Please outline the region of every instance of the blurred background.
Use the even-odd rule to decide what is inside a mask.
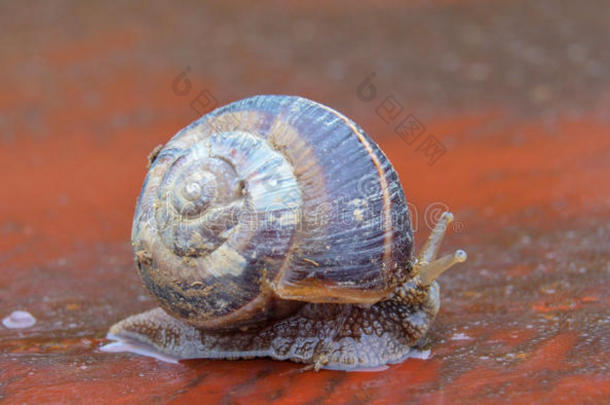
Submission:
[[[23,332],[0,328],[0,398],[23,402],[92,398],[110,402],[119,395],[132,401],[209,400],[272,402],[276,400],[360,402],[401,398],[439,402],[455,400],[478,402],[500,397],[520,402],[581,398],[594,401],[610,396],[608,322],[610,183],[610,1],[455,0],[366,2],[359,1],[213,2],[0,2],[0,186],[0,318],[17,309],[29,310],[39,322]],[[418,222],[417,241],[427,234],[426,219],[440,208],[454,211],[457,221],[444,249],[465,248],[470,261],[441,278],[443,306],[430,336],[434,356],[429,360],[411,360],[384,373],[289,373],[299,366],[263,360],[236,363],[203,361],[175,367],[147,359],[98,353],[108,326],[122,317],[155,306],[141,287],[133,265],[129,242],[133,210],[146,170],[146,155],[184,126],[214,108],[254,94],[296,94],[329,105],[356,121],[377,141],[396,167]]]

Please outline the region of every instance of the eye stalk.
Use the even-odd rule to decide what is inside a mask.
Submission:
[[[183,190],[183,194],[186,199],[191,201],[196,200],[201,196],[201,186],[196,182],[193,182],[186,184]]]
[[[444,272],[456,264],[466,261],[467,255],[465,251],[460,249],[452,254],[448,254],[436,259],[439,249],[448,226],[452,222],[454,218],[453,214],[449,212],[444,212],[432,231],[426,243],[417,258],[414,267],[415,271],[425,285],[429,285],[435,280]]]

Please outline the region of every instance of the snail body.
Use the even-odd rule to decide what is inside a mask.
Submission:
[[[316,367],[347,369],[379,366],[403,360],[427,330],[439,308],[438,284],[433,280],[449,266],[466,258],[462,251],[434,260],[451,214],[444,215],[418,258],[413,256],[413,236],[406,200],[397,174],[379,147],[354,122],[328,107],[300,97],[284,96],[255,96],[219,108],[184,128],[150,158],[150,167],[136,206],[131,238],[138,270],[145,286],[161,307],[123,320],[110,329],[109,338],[146,347],[165,359],[270,357],[308,363]]]

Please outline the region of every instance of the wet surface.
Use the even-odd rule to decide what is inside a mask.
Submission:
[[[390,1],[375,7],[358,4],[225,5],[171,7],[57,3],[31,8],[2,4],[0,23],[10,34],[1,37],[0,149],[2,197],[0,208],[0,319],[19,309],[33,314],[36,324],[23,330],[0,327],[0,399],[10,403],[61,402],[182,402],[195,401],[234,403],[453,403],[459,400],[466,403],[599,403],[610,398],[610,297],[610,115],[610,69],[606,2],[537,2],[536,7],[522,2],[444,2],[406,7]],[[175,365],[133,355],[100,353],[107,327],[126,316],[155,306],[138,281],[129,244],[132,215],[150,151],[211,106],[191,102],[205,89],[221,104],[257,93],[290,93],[310,97],[339,109],[359,123],[385,150],[398,171],[413,212],[418,246],[428,231],[429,215],[448,206],[456,215],[453,231],[446,239],[443,251],[464,247],[470,259],[440,278],[442,306],[429,335],[430,359],[412,359],[381,372],[302,372],[302,365],[264,360],[238,361],[190,361]],[[410,113],[426,128],[416,143],[394,133],[395,126]],[[418,144],[432,134],[447,150],[432,166]],[[398,116],[377,115],[378,106],[391,94],[403,108]],[[370,102],[356,89],[373,72],[376,95]],[[176,87],[176,79],[183,71],[191,87]]]

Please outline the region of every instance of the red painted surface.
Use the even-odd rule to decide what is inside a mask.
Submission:
[[[9,33],[1,38],[0,97],[0,318],[19,308],[31,312],[39,322],[23,331],[0,327],[0,399],[10,403],[110,402],[335,403],[602,403],[610,399],[609,348],[610,228],[610,59],[603,38],[608,38],[607,3],[583,2],[578,7],[547,0],[534,7],[520,2],[442,2],[405,6],[391,0],[378,7],[363,3],[264,5],[111,6],[99,3],[24,6],[0,5],[0,24]],[[137,280],[129,245],[131,220],[149,152],[199,115],[189,104],[205,88],[222,104],[256,93],[295,93],[332,105],[358,122],[377,140],[393,162],[417,215],[418,243],[427,232],[424,209],[437,201],[449,206],[459,220],[443,249],[465,248],[470,261],[440,278],[442,309],[428,337],[432,355],[428,360],[411,359],[382,372],[355,373],[302,371],[300,365],[264,360],[240,361],[190,361],[176,366],[132,355],[99,353],[107,327],[123,317],[154,306]],[[412,113],[448,150],[432,167],[422,153],[392,132],[396,122],[386,123],[375,114],[376,106],[391,94],[404,106],[401,117]],[[367,102],[357,98],[357,85],[374,70],[377,99]],[[172,81],[187,68],[192,87],[186,96],[172,91]]]

